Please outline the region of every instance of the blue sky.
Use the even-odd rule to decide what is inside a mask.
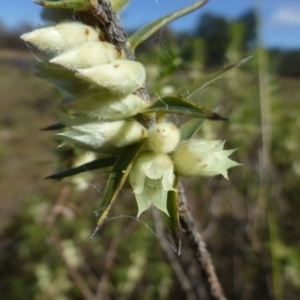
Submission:
[[[265,45],[269,47],[294,48],[300,48],[300,0],[210,0],[206,5],[197,11],[174,22],[170,25],[173,29],[181,31],[190,31],[195,25],[202,14],[208,12],[221,15],[229,19],[233,19],[239,16],[246,11],[258,4],[261,17],[262,38]],[[131,29],[137,28],[157,18],[190,4],[194,3],[196,0],[132,0],[127,7],[122,13],[122,20],[125,27]],[[39,17],[40,7],[34,4],[29,0],[1,0],[0,9],[0,20],[6,27],[11,28],[25,21],[32,22],[37,25],[43,24]]]

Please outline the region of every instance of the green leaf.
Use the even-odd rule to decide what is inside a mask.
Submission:
[[[67,9],[84,10],[88,10],[90,9],[97,4],[97,0],[32,0],[34,3],[43,6],[51,8],[62,8]]]
[[[106,167],[113,166],[116,161],[117,157],[106,157],[108,158],[98,159],[84,164],[77,167],[53,174],[46,177],[43,179],[52,179],[59,180],[64,178],[67,177],[82,173],[84,172],[93,170]]]
[[[129,2],[129,0],[111,0],[112,10],[115,12],[120,12]]]
[[[142,113],[162,112],[172,114],[176,114],[187,115],[191,117],[206,119],[213,120],[220,120],[224,121],[228,119],[213,112],[186,99],[176,95],[169,95],[164,97],[163,97],[158,100],[145,110]]]
[[[222,78],[230,72],[246,62],[252,57],[250,56],[240,61],[221,70],[198,81],[190,86],[185,85],[185,86],[176,91],[176,94],[180,95],[181,97],[185,97],[189,99],[195,94],[203,90],[213,84],[217,81]]]
[[[174,20],[179,18],[199,8],[205,4],[208,0],[201,0],[185,8],[172,13],[162,17],[148,24],[133,34],[128,40],[132,52],[134,52],[136,47],[144,41],[150,36],[154,33],[161,28]]]
[[[113,204],[127,177],[132,167],[134,159],[135,159],[145,145],[145,141],[132,145],[126,148],[123,153],[119,156],[109,177],[106,186],[104,193],[103,200],[98,212],[98,216],[97,220],[96,225],[91,236],[92,237],[94,236],[100,227],[103,223],[108,214],[110,209]]]
[[[184,123],[180,128],[180,137],[181,141],[189,140],[190,139],[196,134],[203,122],[203,119],[192,119]]]
[[[163,212],[161,212],[162,217],[166,224],[168,228],[169,232],[173,239],[175,245],[177,249],[177,254],[180,255],[181,249],[181,235],[179,219],[179,207],[178,192],[176,191],[169,191],[168,193],[167,206],[168,211],[170,216],[169,216]],[[175,187],[176,189],[177,187],[177,183]]]

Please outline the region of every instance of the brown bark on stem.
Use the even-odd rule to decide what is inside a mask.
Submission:
[[[207,249],[206,244],[199,230],[198,229],[194,219],[188,206],[186,198],[183,187],[180,185],[179,194],[179,207],[180,221],[182,230],[186,235],[188,239],[189,244],[193,251],[196,259],[199,265],[205,281],[209,295],[210,295],[211,299],[220,300],[226,300],[222,287],[215,272],[215,268],[212,261],[210,254]]]

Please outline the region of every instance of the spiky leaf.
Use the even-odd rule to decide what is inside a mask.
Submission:
[[[116,161],[116,157],[109,157],[105,158],[99,159],[84,164],[77,167],[71,168],[67,170],[50,175],[44,178],[45,179],[52,179],[59,180],[64,178],[67,177],[79,174],[84,172],[93,170],[106,167],[113,166]]]
[[[158,100],[153,104],[145,110],[144,109],[143,113],[147,113],[160,112],[172,114],[189,115],[187,116],[192,117],[213,120],[221,120],[223,121],[228,119],[221,116],[216,113],[211,111],[204,107],[198,105],[188,100],[177,95],[170,95],[163,97]]]
[[[167,206],[168,212],[170,216],[169,216],[163,212],[161,212],[162,217],[166,224],[168,228],[169,232],[172,237],[177,250],[177,254],[179,255],[181,251],[181,236],[179,220],[178,193],[177,191],[169,191],[168,193]],[[177,188],[177,184],[173,187]]]
[[[145,141],[132,145],[126,148],[123,153],[119,156],[109,177],[106,186],[103,198],[102,203],[98,211],[99,213],[97,217],[97,222],[91,237],[93,237],[103,223],[108,214],[110,209],[113,204],[127,177],[132,167],[133,162],[136,157],[140,152],[145,145]]]
[[[66,127],[64,124],[60,123],[57,123],[53,124],[43,128],[41,128],[41,130],[46,131],[60,130]]]

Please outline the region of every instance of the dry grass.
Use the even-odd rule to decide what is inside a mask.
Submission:
[[[0,228],[3,227],[14,213],[21,209],[23,204],[29,199],[43,193],[50,188],[42,181],[42,177],[48,173],[52,166],[55,159],[49,144],[49,135],[41,132],[40,128],[54,122],[54,117],[57,106],[57,94],[50,85],[32,76],[30,68],[24,68],[20,61],[29,62],[28,57],[28,53],[24,53],[8,51],[0,51],[0,64],[1,68],[0,77],[0,144],[1,142],[0,155],[1,170],[0,181],[1,198],[0,207]]]

